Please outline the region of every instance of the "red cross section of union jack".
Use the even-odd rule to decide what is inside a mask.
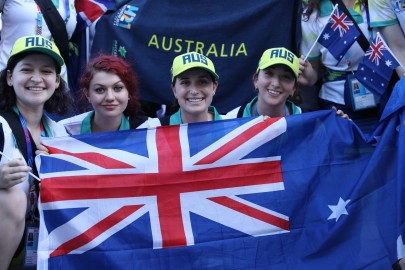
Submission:
[[[377,37],[374,42],[371,43],[369,49],[366,51],[365,56],[368,56],[370,61],[375,63],[378,67],[380,59],[383,57],[383,51],[386,50],[387,50],[384,45],[384,43],[379,35],[377,35]]]
[[[86,0],[76,1],[75,5],[77,12],[87,24],[88,25],[89,25],[103,15],[106,10],[107,10],[109,6],[113,6],[113,1],[100,1],[94,0],[96,1]]]
[[[349,28],[354,25],[353,21],[342,11],[341,11],[337,8],[336,8],[331,16],[330,20],[331,28],[334,31],[338,30],[339,32],[340,37],[343,37],[344,34],[349,31]]]
[[[268,156],[260,158],[245,158],[254,150],[282,134],[286,131],[286,119],[268,119],[256,118],[240,124],[228,132],[200,147],[195,142],[214,136],[210,133],[198,135],[198,140],[190,141],[190,125],[171,126],[145,130],[98,134],[53,139],[42,142],[49,148],[51,155],[36,157],[42,182],[40,201],[41,221],[47,225],[41,227],[39,250],[40,256],[50,257],[68,254],[80,254],[95,247],[144,215],[149,214],[153,244],[152,248],[164,248],[180,246],[195,245],[193,230],[190,214],[193,213],[248,235],[255,236],[285,233],[289,232],[289,217],[244,199],[238,195],[278,191],[284,190],[280,156]],[[53,221],[48,221],[48,213],[66,209],[80,209],[63,223],[55,225]],[[222,235],[214,235],[210,240],[221,240]],[[132,141],[139,138],[141,144],[133,146]],[[49,250],[49,254],[44,255],[40,250]],[[119,141],[120,147],[114,147]]]

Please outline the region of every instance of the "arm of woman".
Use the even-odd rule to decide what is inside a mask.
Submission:
[[[0,165],[0,187],[1,189],[5,189],[10,188],[26,180],[27,175],[31,171],[31,167],[27,166],[24,161],[20,158],[19,159],[15,159]]]

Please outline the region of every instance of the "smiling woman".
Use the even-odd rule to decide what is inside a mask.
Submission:
[[[214,96],[218,87],[218,81],[219,77],[216,72],[213,62],[207,57],[201,54],[194,52],[180,55],[174,58],[171,70],[172,80],[171,88],[176,99],[172,110],[174,114],[158,119],[148,119],[146,127],[165,125],[171,125],[187,123],[199,122],[217,120],[221,120],[224,116],[220,115],[215,108],[211,104]]]
[[[20,255],[26,244],[22,238],[27,220],[27,231],[33,235],[37,230],[39,218],[36,210],[39,188],[39,184],[32,176],[36,174],[34,157],[41,151],[47,151],[40,143],[40,137],[66,136],[67,134],[63,126],[56,123],[46,116],[45,111],[62,115],[70,109],[71,101],[68,90],[64,82],[60,77],[61,68],[64,62],[55,44],[49,40],[39,36],[26,36],[17,40],[14,45],[5,69],[0,74],[0,121],[1,133],[0,148],[2,156],[0,162],[0,269],[7,269],[13,254]],[[36,261],[33,256],[26,256],[25,260]],[[31,239],[38,239],[37,235]]]
[[[226,118],[234,118],[255,116],[282,117],[290,115],[301,114],[302,112],[301,108],[295,105],[292,100],[293,95],[297,89],[298,85],[298,78],[303,65],[295,54],[285,48],[272,48],[265,51],[261,57],[256,71],[253,76],[253,83],[257,96],[248,103],[234,109],[226,114]],[[345,119],[350,117],[341,110],[332,107],[331,109],[335,110],[337,115]]]
[[[297,88],[297,80],[299,72],[299,59],[291,52],[285,48],[273,48],[265,51],[261,58],[257,69],[253,76],[253,84],[258,95],[250,102],[229,112],[227,116],[231,118],[255,116],[263,115],[271,117],[282,117],[287,115],[300,114],[302,110],[290,100]]]
[[[126,130],[137,127],[148,119],[147,117],[137,116],[140,106],[137,94],[137,76],[129,64],[121,58],[107,55],[101,55],[91,60],[87,66],[80,81],[80,85],[83,94],[82,98],[87,100],[93,108],[92,111],[60,121],[65,127],[70,134],[87,134],[97,132],[101,132],[121,130]]]

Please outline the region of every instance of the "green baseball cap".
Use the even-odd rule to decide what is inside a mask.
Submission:
[[[201,68],[207,71],[218,80],[220,78],[219,77],[216,73],[215,68],[213,63],[208,57],[198,53],[194,52],[189,52],[191,53],[186,53],[178,56],[174,58],[171,70],[172,78],[172,82],[174,82],[176,76],[177,76],[183,72],[192,68]]]
[[[9,59],[14,56],[15,56],[24,52],[39,52],[48,55],[53,58],[60,67],[64,66],[64,61],[55,43],[41,36],[38,35],[34,36],[25,36],[17,39],[13,46],[12,50],[10,54]]]
[[[282,64],[288,66],[293,72],[298,79],[299,71],[299,60],[297,56],[293,53],[287,49],[285,48],[279,47],[281,48],[276,48],[268,49],[264,52],[259,62],[258,69],[257,67],[257,72],[271,66],[278,64]]]

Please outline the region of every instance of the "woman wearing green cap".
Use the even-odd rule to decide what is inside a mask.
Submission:
[[[67,134],[63,126],[56,123],[46,116],[45,111],[62,115],[66,113],[70,106],[70,99],[66,85],[60,77],[61,68],[64,62],[53,42],[40,36],[26,36],[17,40],[14,45],[5,69],[0,74],[0,121],[1,125],[0,168],[0,269],[7,269],[10,262],[21,242],[19,252],[25,245],[22,241],[26,220],[32,221],[32,227],[38,220],[36,207],[39,185],[32,176],[31,170],[35,170],[34,158],[36,153],[47,150],[40,143],[40,137],[63,136]]]
[[[194,52],[190,52],[178,56],[174,58],[171,70],[172,80],[171,88],[175,97],[175,104],[171,110],[175,112],[169,116],[164,117],[160,119],[155,118],[148,120],[145,126],[149,127],[153,126],[168,125],[218,120],[225,118],[218,113],[215,107],[211,106],[212,101],[217,89],[219,76],[216,74],[213,62],[207,57],[201,54]]]
[[[292,102],[292,98],[298,86],[298,79],[300,71],[300,62],[297,56],[286,48],[272,48],[266,50],[262,55],[257,69],[253,77],[253,82],[257,95],[252,101],[229,112],[226,116],[230,118],[256,116],[262,115],[270,117],[282,117],[290,115],[301,114],[302,110]],[[338,109],[337,114],[342,117],[348,119],[348,116]]]
[[[250,102],[229,112],[227,116],[231,118],[265,115],[271,117],[282,117],[288,115],[299,114],[303,111],[290,100],[297,88],[297,80],[299,72],[299,59],[291,52],[284,48],[273,48],[265,51],[260,60],[259,65],[253,77],[253,84],[258,95]]]

